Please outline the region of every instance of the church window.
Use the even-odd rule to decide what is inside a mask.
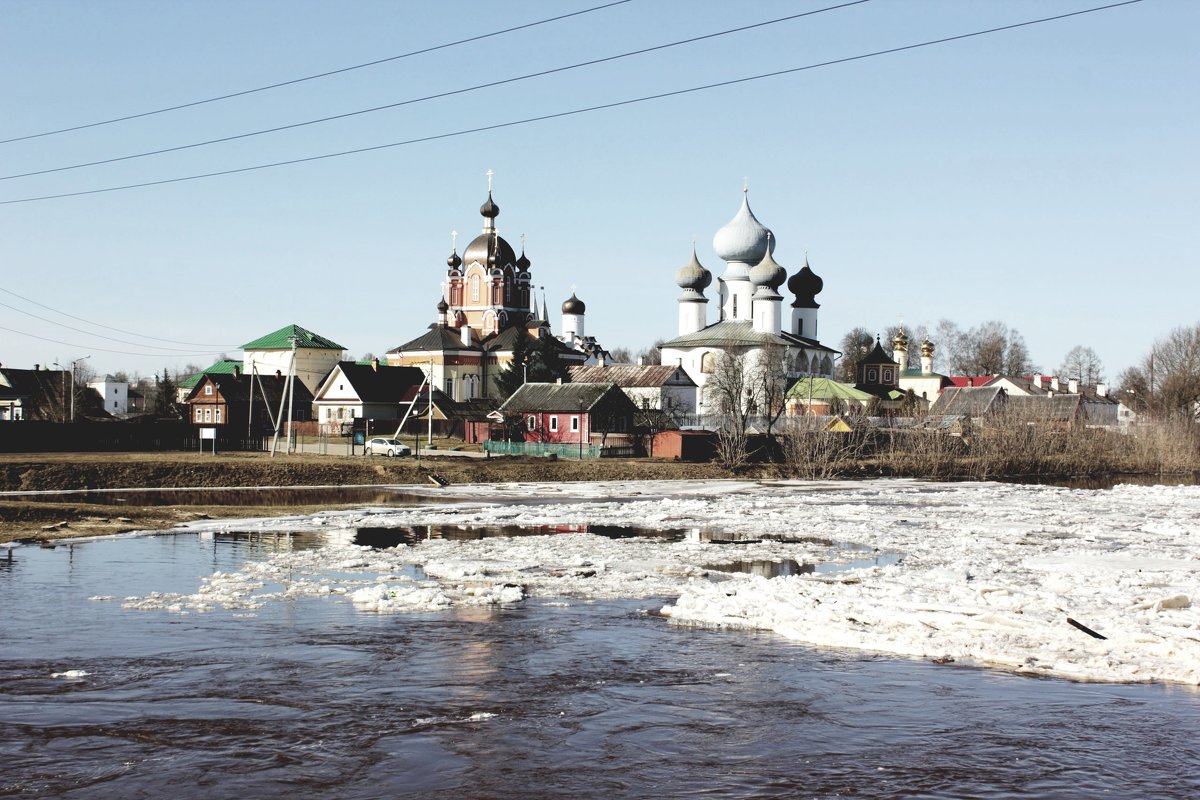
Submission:
[[[701,372],[707,374],[715,373],[715,354],[711,352],[706,352],[701,357]]]
[[[867,371],[867,383],[873,383],[877,382],[878,378],[878,374],[877,370],[872,368]]]
[[[883,372],[883,383],[892,383],[892,373],[891,369],[885,369]]]
[[[738,316],[737,311],[737,302],[738,298],[736,294],[732,296],[731,318],[736,320]]]
[[[796,330],[797,335],[802,336],[804,335],[804,318],[799,318],[797,326],[797,332]]]
[[[471,278],[471,301],[478,304],[480,291],[480,280],[478,275],[473,275]]]
[[[511,299],[511,284],[505,280],[504,287],[504,301],[506,305],[510,303]]]

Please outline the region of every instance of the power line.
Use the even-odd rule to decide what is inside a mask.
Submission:
[[[209,356],[212,352],[200,352],[171,354],[136,352],[125,351],[78,344],[41,336],[6,327],[0,325],[0,330],[6,331],[20,335],[53,343],[65,345],[70,347],[124,355],[155,357],[163,357],[169,355],[174,355],[178,357],[189,356]]]
[[[1144,0],[1125,0],[1116,3],[907,45],[766,73],[565,111],[379,145],[276,162],[199,174],[96,189],[0,201],[0,205],[25,203],[97,194],[176,183],[248,172],[327,159],[440,140],[605,110],[720,88],[927,47],[1064,19],[1138,3]]]
[[[239,134],[199,142],[77,164],[10,175],[0,176],[0,181],[67,171],[185,150],[318,124],[458,95],[609,62],[759,28],[821,13],[866,3],[871,0],[852,0],[841,4],[729,29],[614,55],[512,77],[360,110]]]
[[[151,348],[167,351],[182,352],[189,352],[183,348],[166,347],[158,345],[154,345],[121,339],[67,325],[16,307],[6,303],[0,302],[1,306],[44,322],[73,331],[119,343]]]
[[[451,42],[428,47],[381,59],[298,78],[209,98],[105,120],[48,131],[0,140],[0,144],[4,144],[49,136],[132,120],[234,98],[331,76],[377,65],[475,42],[625,4],[633,0],[615,0],[601,5]]]
[[[64,312],[32,299],[25,297],[10,290],[0,287],[0,291],[65,317],[93,326],[144,339],[167,342],[173,344],[180,344],[193,347],[224,349],[232,349],[231,346],[206,343],[197,343],[156,337],[138,333],[95,322]],[[83,331],[77,331],[91,335],[101,335]],[[59,325],[63,325],[49,320],[44,320]],[[28,312],[21,311],[25,313],[34,316]]]

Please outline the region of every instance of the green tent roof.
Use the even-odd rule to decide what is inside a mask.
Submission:
[[[836,398],[844,400],[853,400],[867,403],[873,396],[852,386],[827,378],[801,378],[788,390],[787,399],[805,399],[810,398],[814,400],[826,401]]]
[[[291,349],[291,337],[296,336],[296,345],[298,349],[322,349],[343,351],[345,347],[297,325],[292,324],[241,346],[243,350]]]

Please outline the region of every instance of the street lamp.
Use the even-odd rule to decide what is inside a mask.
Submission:
[[[71,361],[71,390],[70,419],[73,423],[75,419],[74,411],[76,387],[75,385],[76,379],[76,367],[77,363],[90,358],[92,356],[88,355]]]

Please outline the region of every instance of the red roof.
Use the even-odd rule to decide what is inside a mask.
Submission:
[[[962,388],[975,387],[984,387],[997,377],[989,374],[982,376],[949,376],[949,380],[954,387]]]

